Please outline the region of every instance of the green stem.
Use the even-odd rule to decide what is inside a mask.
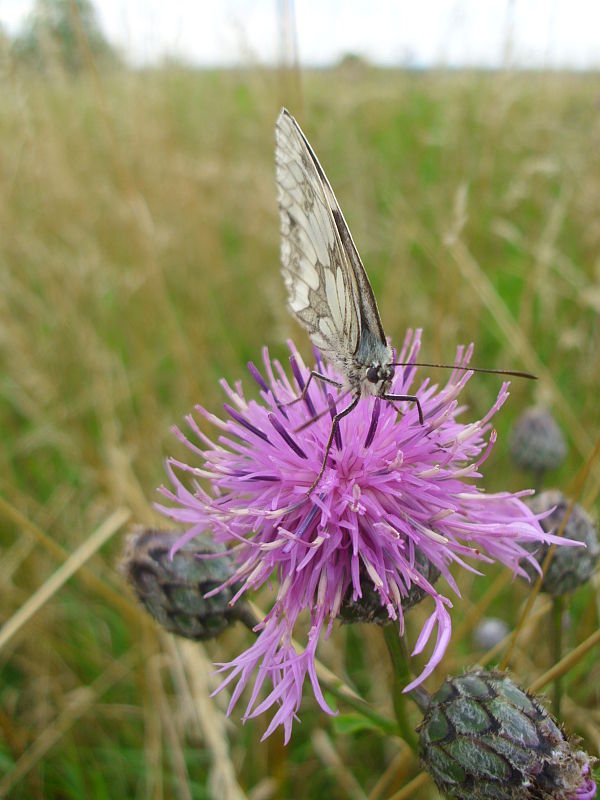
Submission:
[[[407,694],[415,703],[423,714],[426,714],[431,704],[431,696],[427,690],[422,686],[417,686]]]
[[[538,494],[542,491],[544,474],[545,470],[543,469],[534,470],[534,489],[536,494]]]
[[[556,665],[562,657],[563,612],[563,596],[558,596],[553,598],[552,619],[552,651],[553,661]],[[554,712],[556,717],[560,720],[560,716],[562,693],[562,677],[558,676],[554,681]]]
[[[345,691],[332,682],[320,677],[319,682],[325,689],[339,700],[345,703],[356,711],[362,716],[374,723],[383,733],[397,736],[401,735],[399,727],[395,721],[378,713],[372,709],[370,705],[360,698],[354,696]]]
[[[385,625],[383,629],[384,638],[392,661],[394,675],[393,680],[392,697],[395,714],[402,737],[408,746],[416,753],[418,749],[418,744],[414,729],[408,718],[407,707],[407,695],[402,692],[403,688],[411,681],[411,677],[404,640],[399,636],[397,626],[393,625]]]
[[[229,613],[231,617],[238,620],[244,624],[250,631],[254,633],[254,629],[260,620],[260,618],[250,606],[243,602],[235,605]]]

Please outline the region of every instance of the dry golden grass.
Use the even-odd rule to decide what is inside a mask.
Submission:
[[[138,610],[116,569],[128,519],[150,524],[165,454],[181,452],[169,431],[196,402],[218,411],[222,398],[216,379],[243,377],[245,361],[258,358],[264,344],[283,357],[285,339],[293,334],[307,355],[309,343],[287,314],[278,266],[278,229],[273,171],[273,124],[282,101],[291,104],[282,75],[262,70],[196,73],[177,69],[51,80],[21,73],[7,63],[0,87],[0,354],[0,489],[2,606],[0,795],[16,797],[255,797],[435,797],[402,742],[367,731],[345,735],[317,710],[307,691],[303,720],[286,750],[278,735],[259,745],[264,719],[242,726],[223,717],[224,698],[208,699],[215,682],[209,664],[243,648],[248,636],[239,628],[203,648],[166,637]],[[424,327],[424,353],[432,359],[452,360],[457,343],[476,340],[477,364],[531,369],[541,375],[537,386],[515,382],[512,400],[499,418],[500,438],[488,474],[489,488],[521,488],[529,480],[509,465],[504,436],[518,412],[534,399],[550,404],[571,440],[570,458],[554,480],[568,489],[598,437],[600,269],[600,77],[547,74],[412,74],[366,70],[304,74],[302,120],[332,181],[369,271],[388,333],[398,342],[407,326]],[[462,577],[463,600],[452,611],[456,636],[432,685],[481,657],[469,635],[478,617],[498,610],[515,625],[529,589],[488,568],[485,578]],[[321,660],[378,709],[390,716],[388,664],[379,631],[344,629],[320,649]],[[596,754],[600,748],[597,647],[577,656],[565,679],[564,719]],[[510,663],[524,684],[538,679],[552,664],[547,642],[548,602],[538,597]],[[595,586],[587,586],[572,598],[565,653],[594,634],[599,625]],[[470,383],[469,401],[476,413],[490,405],[498,383],[482,376]],[[588,509],[596,504],[600,473],[594,462],[582,496]],[[428,609],[416,609],[408,627],[413,636]]]

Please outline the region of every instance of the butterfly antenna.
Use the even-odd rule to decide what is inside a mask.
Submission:
[[[471,366],[462,366],[445,364],[422,362],[393,362],[390,366],[401,366],[410,367],[414,366],[447,369],[463,371],[471,371],[481,373],[502,375],[523,378],[533,380],[537,380],[537,376],[531,373],[523,371],[486,368],[482,368]]]

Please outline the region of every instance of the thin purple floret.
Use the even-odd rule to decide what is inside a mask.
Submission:
[[[274,413],[270,413],[268,416],[269,421],[289,447],[300,457],[307,460],[307,455],[302,449],[294,440],[290,434],[288,433],[283,425],[275,415]]]

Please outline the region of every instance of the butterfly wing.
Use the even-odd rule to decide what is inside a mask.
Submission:
[[[330,360],[346,373],[357,352],[372,350],[371,342],[387,346],[374,295],[359,255],[331,186],[314,152],[294,118],[283,108],[276,123],[276,172],[281,225],[281,263],[291,311],[308,332],[312,342]]]

